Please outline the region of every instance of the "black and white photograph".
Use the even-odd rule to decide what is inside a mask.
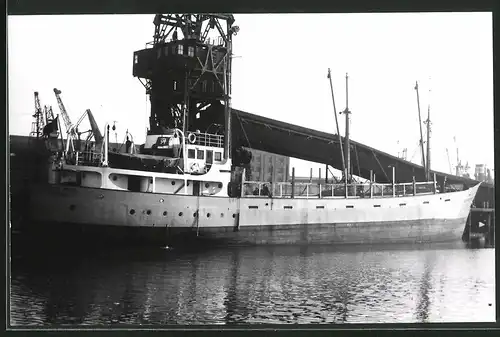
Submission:
[[[7,16],[8,172],[9,185],[7,319],[10,329],[160,328],[164,327],[293,325],[344,326],[355,324],[495,322],[495,199],[493,72],[493,21],[491,12],[397,12],[391,13],[185,13],[74,15],[11,15]]]

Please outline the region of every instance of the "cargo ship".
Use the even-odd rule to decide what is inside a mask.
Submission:
[[[355,244],[426,243],[460,241],[473,200],[480,184],[465,190],[451,192],[439,191],[435,181],[381,184],[372,179],[363,183],[352,181],[346,169],[343,181],[336,184],[317,184],[314,194],[309,183],[290,182],[249,181],[246,171],[252,155],[242,148],[233,148],[231,141],[231,78],[232,38],[239,30],[230,14],[199,14],[167,15],[157,14],[154,20],[155,30],[154,41],[141,50],[134,53],[133,75],[142,80],[151,101],[150,127],[144,144],[137,148],[128,141],[123,151],[110,151],[110,125],[106,123],[103,136],[98,131],[82,145],[72,126],[68,129],[66,139],[55,139],[48,131],[37,144],[45,143],[47,157],[37,162],[38,180],[24,187],[25,202],[29,204],[29,213],[17,208],[25,217],[21,228],[25,232],[69,242],[84,241],[88,244],[118,242],[156,244],[175,246],[206,243],[212,245],[305,244]],[[59,129],[56,117],[48,129]]]

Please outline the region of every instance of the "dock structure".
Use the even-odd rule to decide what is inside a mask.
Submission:
[[[495,208],[486,208],[472,207],[471,210],[464,233],[464,239],[472,246],[475,241],[479,242],[483,239],[485,247],[495,247]],[[481,222],[484,226],[480,226]]]

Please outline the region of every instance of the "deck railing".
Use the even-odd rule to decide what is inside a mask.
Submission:
[[[269,196],[264,187],[265,184],[272,197],[281,198],[355,198],[388,197],[398,197],[436,193],[435,182],[421,182],[409,183],[387,184],[376,183],[348,184],[330,184],[302,183],[280,182],[273,183],[252,181],[246,181],[243,183],[242,196],[249,197],[255,196],[256,197]]]
[[[100,166],[102,162],[102,153],[94,151],[76,151],[68,154],[66,158],[67,163],[69,164],[87,166]]]
[[[224,40],[223,38],[219,36],[220,37],[207,37],[203,42],[204,44],[216,46],[223,46],[224,44]],[[145,49],[150,49],[154,47],[155,43],[154,41],[150,41],[145,44]],[[175,40],[171,37],[164,39],[164,43],[169,43],[173,41],[183,41],[182,39],[178,40],[180,39]]]
[[[189,132],[186,138],[186,143],[189,144],[193,144],[202,146],[219,147],[223,147],[224,145],[224,136],[222,135],[211,134],[207,133],[195,132]],[[193,142],[193,136],[190,135],[194,135],[194,140]]]

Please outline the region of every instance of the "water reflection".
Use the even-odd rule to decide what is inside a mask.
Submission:
[[[427,323],[428,321],[430,305],[429,292],[432,292],[431,275],[432,271],[434,267],[435,259],[435,252],[426,252],[424,259],[424,269],[420,283],[419,292],[419,298],[417,306],[416,316],[418,321],[422,323]]]
[[[98,253],[89,255],[41,256],[37,259],[17,258],[12,261],[11,325],[121,324],[218,324],[259,323],[345,323],[467,321],[491,321],[495,319],[494,306],[494,251],[434,248],[421,250],[403,249],[386,250],[350,248],[315,247],[267,247],[219,250],[180,254],[173,251]]]

